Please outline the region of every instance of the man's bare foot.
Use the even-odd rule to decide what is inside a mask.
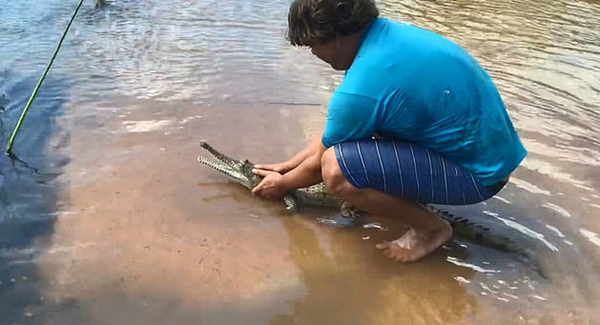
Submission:
[[[388,258],[398,262],[406,263],[415,261],[428,255],[440,247],[452,238],[452,228],[448,223],[444,221],[444,226],[437,230],[433,231],[420,231],[418,232],[411,228],[401,237],[391,242],[386,242],[376,245],[376,248],[383,251],[383,252]]]

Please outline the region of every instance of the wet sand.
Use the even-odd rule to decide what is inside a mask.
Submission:
[[[260,114],[261,107],[218,106],[207,109],[188,104],[138,101],[145,108],[144,115],[132,114],[106,122],[107,128],[118,131],[102,138],[102,148],[89,144],[95,141],[86,129],[71,128],[72,160],[59,180],[64,186],[59,205],[63,212],[58,215],[48,245],[36,259],[43,303],[26,311],[48,323],[114,324],[119,323],[171,324],[388,324],[402,319],[404,324],[502,324],[519,314],[524,323],[565,324],[579,317],[562,311],[545,314],[556,307],[546,309],[535,296],[536,290],[523,292],[526,283],[538,284],[539,279],[513,284],[521,301],[515,304],[479,296],[472,286],[486,279],[486,274],[447,262],[449,256],[466,259],[474,252],[461,249],[458,242],[451,243],[422,262],[404,265],[387,261],[373,246],[380,241],[393,239],[402,227],[393,221],[379,219],[389,230],[329,227],[315,221],[324,212],[308,211],[292,216],[286,213],[281,202],[264,201],[254,197],[244,188],[196,161],[199,140],[207,140],[231,156],[249,158],[256,162],[274,162],[301,148],[309,135],[319,126],[320,107],[280,106],[275,114]],[[518,281],[536,275],[522,265],[504,270]],[[511,264],[510,257],[483,250],[495,257],[490,268],[502,268],[503,261]],[[144,122],[148,116],[156,116],[154,122]],[[503,288],[491,290],[501,297]],[[302,120],[308,110],[312,118]]]
[[[456,272],[468,276],[469,272],[445,263],[442,254],[416,269],[406,268],[399,280],[397,271],[405,267],[386,261],[374,248],[375,239],[381,240],[388,235],[372,230],[330,228],[316,223],[310,215],[288,216],[280,202],[264,201],[253,197],[247,190],[197,162],[199,134],[212,122],[211,131],[216,136],[210,142],[234,156],[263,161],[282,155],[277,142],[292,139],[288,144],[294,151],[302,146],[305,136],[296,125],[278,123],[277,117],[244,118],[246,124],[256,123],[256,131],[249,127],[250,136],[222,133],[220,123],[230,126],[229,118],[236,108],[219,107],[214,116],[209,115],[187,122],[182,129],[119,134],[99,152],[87,147],[87,154],[105,156],[90,164],[91,159],[82,159],[84,166],[73,160],[62,177],[70,186],[61,200],[65,213],[57,217],[49,248],[36,261],[43,279],[46,304],[60,306],[76,300],[77,308],[67,308],[53,320],[60,321],[74,317],[74,321],[113,323],[128,321],[160,323],[161,316],[168,323],[175,322],[232,324],[241,323],[263,324],[269,322],[286,325],[301,319],[310,323],[325,321],[353,323],[379,320],[381,308],[400,285],[412,293],[419,291],[419,284],[411,280],[410,274],[417,274],[428,268],[433,278],[442,268],[449,274]],[[445,280],[431,284],[431,289],[444,290],[445,294],[419,294],[418,301],[435,307],[427,318],[459,319],[468,301],[467,295],[449,275]],[[79,150],[77,157],[89,156],[82,150],[90,139],[81,137],[80,144],[73,141],[70,147]],[[293,122],[295,115],[307,109],[302,107],[282,108]],[[395,304],[415,297],[411,295],[392,299]],[[238,143],[255,136],[255,142]],[[248,152],[252,148],[263,149],[252,154]],[[265,126],[272,126],[266,135],[263,131]],[[245,111],[251,116],[253,111],[246,106]],[[387,281],[397,282],[388,287]],[[126,157],[117,155],[126,151]],[[182,116],[192,116],[190,111]]]

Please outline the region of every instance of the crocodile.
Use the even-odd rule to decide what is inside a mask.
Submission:
[[[514,254],[523,262],[529,265],[543,277],[545,277],[530,251],[520,247],[510,238],[491,232],[490,228],[478,224],[466,218],[460,217],[427,204],[422,206],[448,222],[452,227],[455,235],[470,242],[495,250],[510,254]],[[349,203],[340,198],[336,197],[329,192],[325,183],[319,183],[305,188],[299,188],[290,192],[283,200],[288,211],[296,211],[306,206],[328,207],[338,209],[342,217],[356,219],[365,214]],[[254,164],[247,159],[239,160],[228,157],[215,149],[203,140],[199,146],[209,153],[212,159],[198,155],[198,161],[224,174],[234,181],[251,190],[264,178],[252,172]]]
[[[338,208],[344,217],[357,217],[360,213],[346,201],[334,196],[329,192],[325,183],[319,183],[306,188],[300,188],[285,196],[283,200],[288,211],[296,211],[302,206],[314,206]],[[221,153],[215,149],[206,142],[201,142],[200,146],[210,154],[217,161],[201,156],[198,157],[198,161],[226,175],[234,181],[251,190],[260,183],[263,177],[257,175],[252,172],[254,168],[254,164],[247,159],[239,160],[233,159]]]

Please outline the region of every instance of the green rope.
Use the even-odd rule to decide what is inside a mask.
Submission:
[[[28,111],[31,104],[36,96],[39,89],[44,80],[48,73],[54,61],[70,27],[74,19],[83,3],[84,0],[80,0],[80,1],[71,18],[56,48],[42,76],[38,82],[27,103],[14,129],[9,141],[6,151],[7,155],[13,155],[12,152],[13,143],[15,138]]]

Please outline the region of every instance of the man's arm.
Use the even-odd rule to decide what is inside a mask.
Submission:
[[[295,167],[283,175],[275,171],[260,169],[255,169],[253,173],[265,177],[252,191],[253,194],[272,199],[282,197],[296,188],[305,187],[318,183],[322,181],[321,172],[321,158],[326,149],[320,141],[312,142],[304,151],[294,156],[305,158]]]
[[[272,164],[257,164],[254,166],[258,169],[273,171],[283,174],[288,172],[302,164],[305,160],[314,155],[318,153],[322,146],[321,140],[322,140],[323,133],[321,133],[309,141],[304,149],[297,153],[288,160],[282,163]]]
[[[285,187],[291,190],[302,187],[313,185],[322,181],[321,170],[321,158],[326,149],[321,142],[320,137],[317,141],[312,143],[310,150],[305,153],[305,157],[299,165],[283,175],[283,183]]]

